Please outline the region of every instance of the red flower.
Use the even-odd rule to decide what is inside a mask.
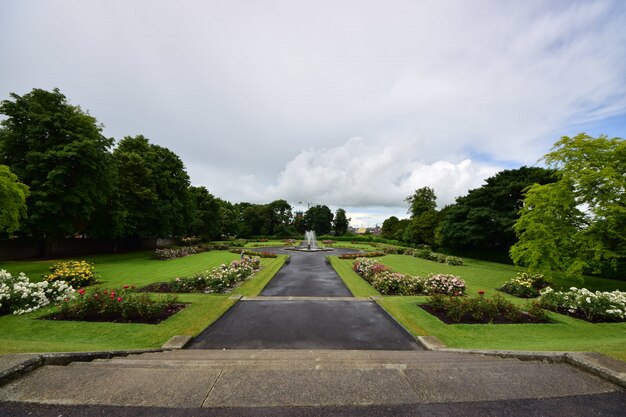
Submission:
[[[117,299],[117,302],[121,302],[122,300],[121,296],[120,298],[119,296]]]
[[[133,285],[129,288],[134,289],[137,287],[134,285]]]
[[[129,285],[124,285],[123,287],[124,289],[128,289],[129,287]]]
[[[85,293],[85,289],[82,288],[77,291],[82,297]]]
[[[112,290],[110,294],[113,298],[114,297],[116,293],[113,291]]]
[[[103,294],[108,295],[108,290],[104,290],[103,293]]]
[[[480,290],[479,289],[478,294],[482,296],[483,294],[484,296],[485,292],[484,290]]]

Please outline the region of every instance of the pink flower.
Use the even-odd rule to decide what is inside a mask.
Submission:
[[[484,296],[485,292],[484,290],[480,290],[479,289],[478,294],[482,296],[483,294]]]
[[[117,299],[117,302],[121,302],[122,300],[121,296],[120,298],[119,296]]]

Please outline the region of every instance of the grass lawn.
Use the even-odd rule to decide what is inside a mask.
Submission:
[[[439,337],[448,347],[492,349],[571,351],[596,351],[626,361],[626,323],[590,323],[554,313],[549,313],[554,323],[547,324],[473,325],[464,324],[447,325],[417,306],[427,301],[427,297],[421,296],[404,297],[400,296],[382,296],[377,302],[416,336],[431,335]],[[465,258],[465,266],[450,266],[405,255],[388,255],[378,259],[398,272],[425,276],[431,273],[445,273],[458,275],[465,280],[468,294],[475,294],[479,290],[485,290],[487,297],[497,293],[518,304],[523,304],[528,301],[495,290],[494,289],[523,269],[513,266]],[[369,296],[378,294],[376,290],[352,271],[352,261],[331,257],[331,262],[348,287],[355,296]],[[586,277],[584,287],[594,290],[626,290],[626,282],[593,277]],[[578,284],[572,284],[561,278],[554,282],[567,288],[573,285],[582,286]]]
[[[236,302],[228,298],[233,294],[257,295],[284,263],[285,256],[272,259],[261,259],[262,269],[233,290],[231,294],[178,294],[178,300],[189,304],[186,308],[158,325],[117,323],[101,323],[70,321],[50,321],[37,319],[54,311],[54,307],[39,310],[30,314],[19,316],[8,315],[0,316],[0,353],[71,351],[156,348],[175,335],[196,335],[216,320]],[[168,280],[181,276],[191,275],[237,258],[237,255],[226,252],[212,251],[168,261],[151,260],[148,252],[118,255],[102,255],[85,258],[96,264],[96,268],[103,286],[119,286],[124,284],[141,285]],[[4,262],[0,267],[13,272],[27,271],[33,279],[44,274],[53,261],[34,261],[30,262]]]

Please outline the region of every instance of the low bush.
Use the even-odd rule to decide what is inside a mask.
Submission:
[[[440,294],[434,294],[429,300],[427,305],[433,311],[439,313],[452,322],[457,323],[492,323],[496,321],[503,323],[539,323],[549,321],[547,313],[537,306],[533,304],[528,304],[523,310],[500,295],[495,295],[490,299],[481,294],[475,297],[456,297]]]
[[[457,296],[463,295],[466,286],[464,280],[457,276],[445,274],[430,274],[425,282],[425,286],[429,293],[443,294]]]
[[[71,300],[74,296],[75,291],[71,286],[64,281],[60,280],[32,283],[24,273],[20,273],[16,278],[4,270],[0,270],[0,315],[10,313],[18,315],[29,313],[45,306],[67,300]]]
[[[44,279],[49,282],[62,281],[75,288],[79,288],[91,285],[95,283],[97,279],[93,265],[85,261],[64,261],[62,262],[58,262],[50,267],[50,274],[44,276]]]
[[[60,312],[49,318],[63,320],[113,321],[151,323],[160,321],[160,318],[169,316],[173,309],[177,311],[176,307],[183,307],[176,304],[176,297],[171,295],[162,300],[156,299],[148,293],[135,293],[128,285],[121,289],[108,289],[94,288],[88,291],[82,289],[78,291],[78,297],[71,301],[64,302],[61,306]]]
[[[194,246],[187,246],[156,249],[152,257],[159,260],[169,260],[209,251],[213,248],[211,245],[198,245]]]
[[[371,285],[382,294],[387,295],[415,295],[422,294],[425,290],[425,279],[421,277],[389,271],[384,271],[374,275],[371,281]]]
[[[353,265],[353,270],[364,279],[368,282],[371,282],[375,275],[385,271],[389,271],[390,268],[380,263],[373,259],[369,259],[361,257],[356,259]]]
[[[448,256],[438,253],[434,252],[428,247],[422,247],[417,249],[416,249],[411,252],[407,251],[406,255],[410,254],[416,257],[440,263],[445,263],[452,266],[461,266],[465,264],[462,258],[452,256]]]
[[[242,239],[238,239],[230,242],[230,246],[233,247],[244,247],[247,242],[246,240]]]
[[[452,256],[446,256],[445,258],[445,262],[447,265],[454,266],[462,266],[465,264],[464,263],[463,259],[458,257]]]
[[[365,258],[380,257],[386,255],[386,253],[381,251],[371,251],[373,252],[357,253],[349,253],[338,255],[339,259],[352,259]]]
[[[514,278],[508,281],[498,288],[499,290],[521,298],[534,298],[539,296],[541,290],[547,287],[549,283],[542,274],[530,274],[526,272],[521,272]]]
[[[240,260],[235,260],[227,264],[223,264],[210,270],[192,277],[184,278],[177,278],[169,283],[169,290],[173,292],[195,292],[214,293],[223,292],[234,285],[237,282],[242,281],[252,275],[260,266],[260,258],[245,258]]]
[[[570,315],[590,321],[595,322],[619,322],[626,321],[626,292],[617,291],[609,292],[592,292],[584,288],[580,289],[573,287],[568,291],[562,292],[553,290],[549,287],[542,291],[537,303],[541,307],[553,311]]]
[[[235,249],[231,249],[230,252],[239,254],[243,254],[245,256],[254,256],[262,258],[277,258],[278,255],[274,253],[265,251],[261,252],[254,251],[250,250]]]

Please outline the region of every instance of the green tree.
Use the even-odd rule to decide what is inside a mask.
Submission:
[[[396,216],[391,216],[384,221],[382,225],[381,232],[382,237],[386,239],[395,239],[395,233],[397,232],[400,221]]]
[[[26,217],[27,208],[26,201],[28,194],[28,187],[20,182],[17,176],[10,171],[9,167],[0,164],[0,233],[12,233],[19,229],[20,220]]]
[[[158,237],[180,236],[187,232],[192,204],[189,192],[189,179],[183,163],[177,155],[168,149],[149,143],[148,139],[140,135],[135,137],[125,137],[118,145],[113,154],[118,172],[117,189],[113,205],[112,221],[119,236]]]
[[[317,235],[321,235],[330,233],[332,227],[333,215],[330,209],[325,205],[316,205],[308,209],[304,215],[304,223],[306,227],[306,230],[311,230],[315,231]]]
[[[278,199],[269,204],[270,221],[269,234],[272,235],[278,234],[283,235],[288,235],[289,233],[288,228],[292,221],[293,214],[292,213],[292,207],[286,200]],[[277,233],[279,229],[282,233]]]
[[[531,186],[527,192],[521,214],[514,227],[520,240],[511,249],[511,256],[516,264],[525,265],[531,269],[550,274],[554,271],[565,271],[569,276],[580,277],[582,273],[592,273],[624,271],[626,262],[626,170],[626,140],[619,138],[609,139],[605,136],[594,138],[583,133],[571,138],[566,136],[561,138],[544,158],[548,166],[558,171],[558,181],[551,184]]]
[[[436,197],[434,189],[429,187],[423,187],[419,189],[416,189],[413,195],[409,196],[404,201],[409,204],[409,208],[408,213],[410,213],[412,218],[418,217],[422,214],[427,212],[436,210]]]
[[[70,105],[64,95],[56,88],[52,92],[40,89],[35,89],[22,96],[11,94],[11,99],[0,102],[0,113],[7,116],[0,124],[0,163],[7,165],[31,190],[27,201],[29,214],[21,229],[22,233],[37,237],[56,238],[87,233],[94,214],[101,207],[105,206],[113,190],[111,175],[111,157],[108,151],[114,141],[101,135],[102,127],[96,119],[76,106]]]
[[[221,206],[219,201],[204,187],[199,187],[191,186],[189,189],[191,200],[191,218],[189,224],[189,229],[188,233],[193,236],[197,236],[205,240],[215,240],[219,238],[221,234],[220,225],[220,210]]]
[[[334,231],[336,236],[341,236],[347,233],[348,228],[350,219],[347,218],[346,212],[343,208],[338,208],[335,214],[333,224]]]
[[[555,171],[542,168],[525,166],[518,169],[501,171],[494,176],[487,179],[484,185],[479,188],[470,190],[466,196],[458,197],[455,204],[447,207],[438,231],[440,245],[455,251],[475,251],[508,253],[509,249],[517,240],[513,227],[514,223],[519,217],[519,212],[523,205],[525,189],[534,184],[546,184],[556,181]]]

